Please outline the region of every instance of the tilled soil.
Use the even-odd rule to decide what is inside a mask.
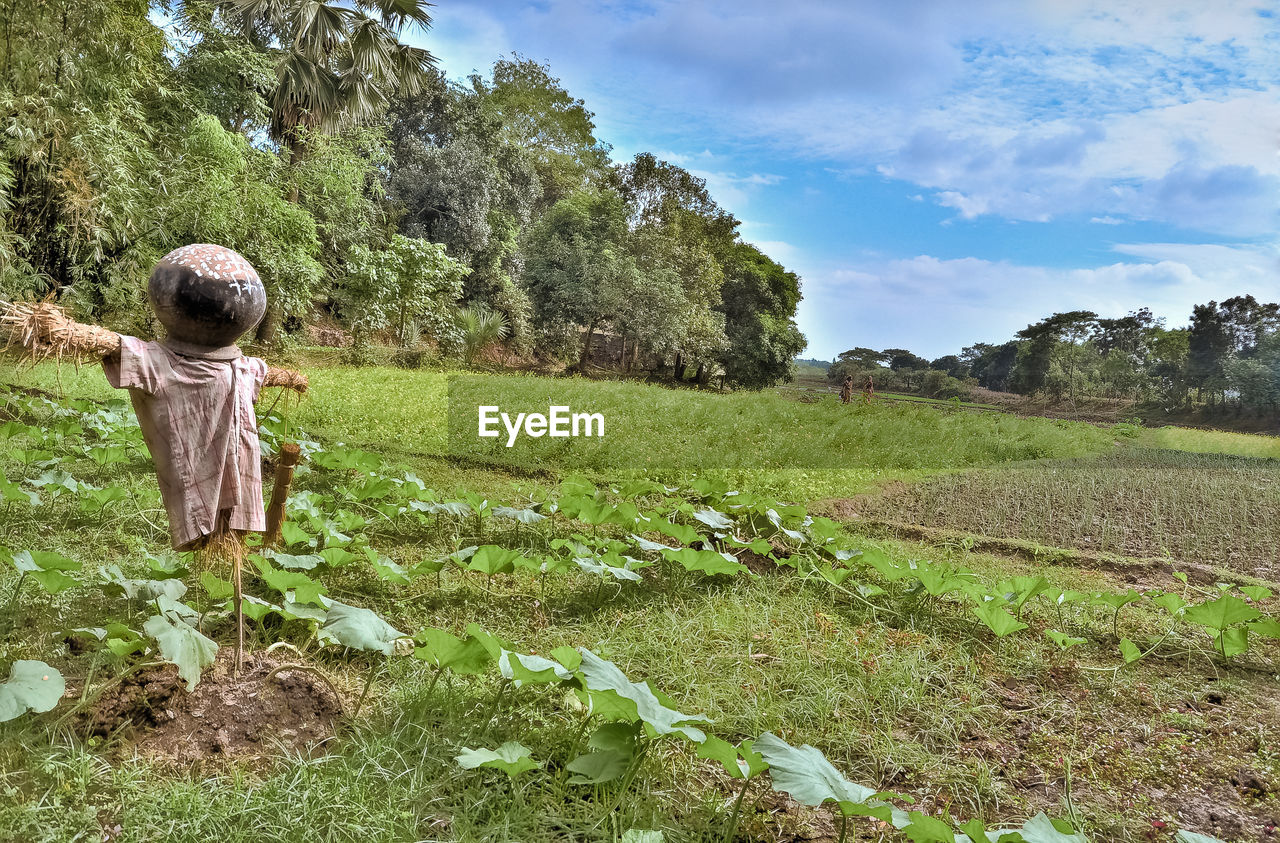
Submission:
[[[282,663],[265,654],[246,655],[244,668],[237,678],[232,671],[234,654],[225,647],[194,691],[189,693],[172,665],[139,672],[106,691],[82,717],[81,724],[87,733],[102,736],[121,734],[143,755],[183,765],[222,759],[264,757],[285,748],[303,750],[331,737],[343,710],[341,700],[330,685],[311,672],[288,668],[271,675]]]

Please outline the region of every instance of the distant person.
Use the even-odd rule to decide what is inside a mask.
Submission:
[[[874,397],[874,389],[873,376],[869,374],[863,390],[863,400],[869,403]]]
[[[844,379],[840,393],[840,396],[842,403],[846,404],[850,403],[853,389],[853,379],[851,375],[849,375]]]

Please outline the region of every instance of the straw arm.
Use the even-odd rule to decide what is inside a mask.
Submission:
[[[16,349],[36,360],[50,357],[79,359],[108,356],[119,352],[120,335],[107,329],[73,321],[62,307],[49,303],[11,302],[0,308],[0,333],[6,349]]]
[[[292,389],[301,394],[306,392],[308,388],[308,380],[306,376],[293,370],[269,366],[263,388],[280,387]]]

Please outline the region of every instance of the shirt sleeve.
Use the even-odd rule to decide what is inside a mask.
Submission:
[[[154,395],[160,390],[163,380],[159,363],[156,358],[156,347],[137,338],[129,336],[121,336],[120,347],[117,355],[104,359],[104,370],[109,383],[114,388],[136,389],[150,395]]]
[[[252,401],[256,403],[266,378],[268,371],[268,365],[264,360],[254,357],[246,357],[242,359],[246,365],[246,369],[253,377]]]

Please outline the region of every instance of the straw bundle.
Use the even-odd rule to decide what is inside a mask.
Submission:
[[[264,383],[264,388],[275,387],[282,387],[295,390],[299,393],[306,393],[308,386],[308,380],[306,376],[296,371],[269,366]]]
[[[35,361],[47,358],[70,358],[77,362],[87,358],[101,358],[119,350],[120,335],[100,327],[76,322],[68,316],[63,308],[51,303],[12,302],[3,306],[0,312],[0,329],[3,333],[6,347],[19,347]]]
[[[229,569],[233,590],[234,607],[237,624],[237,638],[235,654],[235,672],[237,676],[243,664],[244,636],[242,571],[247,551],[243,533],[222,527],[217,531],[205,537],[197,549],[197,557],[201,563],[201,567],[207,570],[213,568],[221,572]]]

